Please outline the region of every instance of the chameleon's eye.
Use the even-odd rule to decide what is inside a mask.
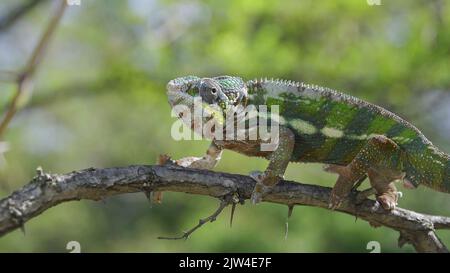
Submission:
[[[218,97],[221,92],[220,86],[215,81],[211,79],[207,78],[203,79],[199,87],[200,95],[204,101],[211,104],[217,102]]]

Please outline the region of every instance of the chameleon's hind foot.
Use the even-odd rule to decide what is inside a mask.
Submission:
[[[399,197],[402,197],[402,193],[397,191],[395,185],[394,187],[394,182],[390,182],[383,187],[379,187],[379,186],[375,189],[379,192],[375,195],[377,200],[382,206],[385,210],[391,210],[395,209],[398,204],[398,201]]]
[[[398,192],[393,182],[404,177],[404,175],[402,172],[381,168],[371,168],[368,172],[369,179],[372,186],[377,192],[376,197],[377,200],[382,206],[385,210],[393,210],[397,205],[398,199],[402,194]]]
[[[377,200],[382,206],[385,210],[394,210],[397,205],[397,194],[384,193],[382,194],[377,196]]]
[[[392,182],[398,179],[403,179],[405,174],[401,172],[401,161],[397,160],[401,157],[401,151],[395,142],[383,135],[376,135],[369,139],[365,145],[347,166],[329,166],[325,170],[338,173],[339,177],[333,189],[330,199],[330,208],[337,208],[345,197],[350,193],[354,184],[361,180],[364,176],[368,176],[372,186],[376,191],[377,200],[385,209],[389,210],[394,209],[397,203],[398,195],[395,187]]]
[[[333,210],[339,208],[342,203],[348,196],[351,192],[353,188],[354,182],[360,177],[356,177],[349,167],[345,166],[330,165],[325,168],[326,171],[335,173],[339,174],[338,180],[334,186],[330,195],[328,207]]]

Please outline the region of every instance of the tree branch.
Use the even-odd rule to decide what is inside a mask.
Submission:
[[[162,191],[183,192],[192,194],[207,195],[221,199],[228,195],[236,195],[243,199],[249,199],[255,183],[253,179],[247,176],[184,168],[170,165],[160,166],[137,165],[125,167],[98,169],[91,168],[66,174],[47,174],[38,168],[38,175],[27,185],[0,201],[0,236],[23,226],[25,222],[40,214],[49,208],[63,202],[83,199],[100,200],[110,196],[126,193],[156,191]],[[434,229],[450,229],[450,218],[439,216],[431,216],[399,208],[392,211],[386,211],[373,200],[367,199],[357,202],[359,194],[355,194],[343,203],[337,211],[353,215],[370,223],[377,226],[385,226],[400,232],[399,245],[410,243],[420,252],[448,252],[445,246],[435,234]],[[263,201],[287,205],[303,205],[327,208],[331,188],[286,181],[281,181],[270,194],[264,197]]]
[[[56,10],[47,27],[41,37],[38,43],[34,49],[27,64],[21,73],[20,73],[15,77],[11,77],[16,81],[17,85],[16,91],[5,114],[0,122],[0,139],[16,112],[20,101],[24,94],[29,94],[32,90],[32,77],[41,61],[49,43],[50,39],[59,23],[66,7],[66,1],[62,0],[59,0],[59,5]],[[10,73],[1,73],[4,75],[0,79],[5,78],[5,74],[11,76]]]
[[[6,14],[4,17],[0,18],[0,32],[2,32],[6,30],[10,27],[22,17],[32,10],[41,3],[42,3],[46,0],[29,0],[15,7],[8,12]]]

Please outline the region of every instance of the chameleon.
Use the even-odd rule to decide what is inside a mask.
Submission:
[[[251,197],[252,203],[257,204],[283,177],[289,162],[307,163],[312,162],[325,164],[325,171],[336,173],[338,177],[329,197],[329,209],[336,209],[362,181],[368,178],[371,186],[375,191],[376,200],[386,211],[395,209],[400,195],[393,182],[402,182],[406,188],[416,188],[421,184],[441,192],[450,193],[450,161],[449,155],[441,151],[428,140],[419,129],[401,117],[381,107],[363,100],[329,88],[299,82],[276,79],[258,79],[246,81],[239,77],[231,76],[221,76],[210,78],[202,78],[195,76],[186,76],[170,80],[167,85],[168,101],[172,108],[183,105],[192,111],[195,99],[201,99],[201,111],[208,114],[201,117],[205,121],[222,119],[230,107],[254,105],[257,107],[277,105],[279,110],[277,122],[279,133],[275,148],[271,151],[263,151],[260,144],[267,141],[258,136],[257,139],[218,139],[210,135],[211,143],[203,157],[186,157],[176,161],[180,166],[204,169],[213,169],[221,158],[223,150],[228,149],[252,157],[256,156],[268,159],[269,163],[264,172],[253,171],[250,175],[256,182]],[[183,121],[195,131],[194,117]],[[183,112],[177,117],[182,118]]]

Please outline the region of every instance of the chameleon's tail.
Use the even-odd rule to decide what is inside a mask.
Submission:
[[[408,158],[406,164],[405,163],[406,178],[416,186],[420,184],[441,192],[450,193],[450,156],[440,151],[434,146],[430,144],[419,152],[417,150],[414,152],[408,153]]]

